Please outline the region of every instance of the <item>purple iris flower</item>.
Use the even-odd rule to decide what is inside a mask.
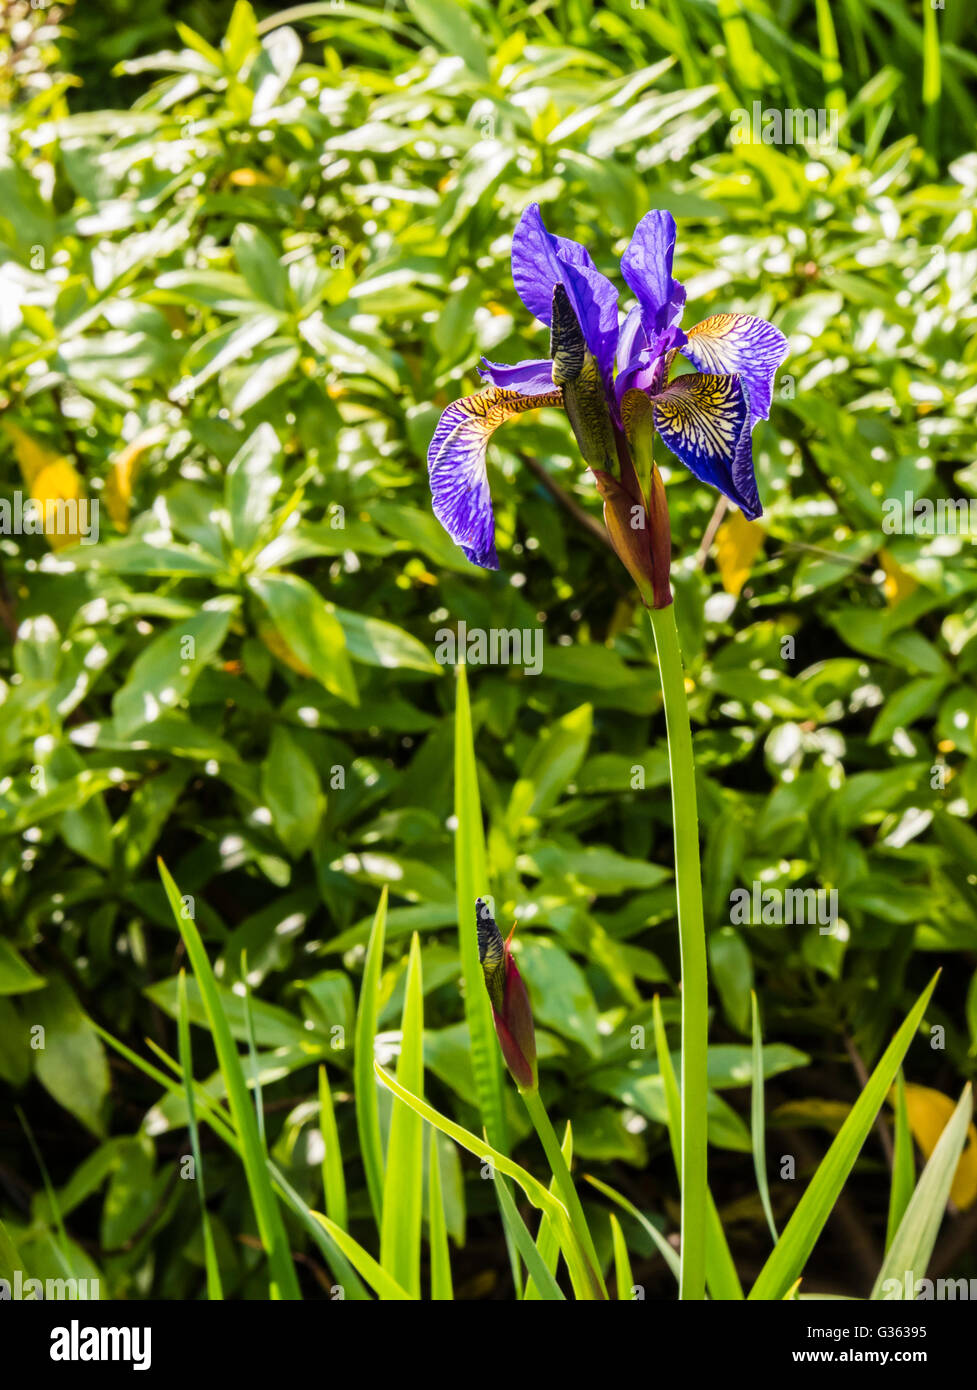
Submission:
[[[585,247],[547,232],[538,205],[526,208],[512,238],[512,275],[517,292],[532,315],[551,327],[551,357],[506,365],[487,362],[480,370],[488,385],[480,393],[454,402],[443,412],[429,447],[428,462],[434,512],[473,564],[498,569],[486,460],[488,441],[496,428],[514,415],[543,406],[565,407],[605,501],[605,517],[615,547],[632,574],[651,573],[653,546],[669,548],[664,492],[653,466],[635,469],[629,454],[634,420],[641,420],[697,478],[719,490],[753,520],[762,513],[753,464],[751,434],[756,421],[768,418],[776,370],[787,354],[787,342],[779,330],[757,316],[717,313],[685,332],[680,326],[687,292],[671,273],[677,229],[670,213],[652,210],[642,219],[621,259],[622,275],[638,302],[621,324],[616,287],[597,269]],[[659,514],[646,543],[624,534],[628,509],[655,514]],[[668,381],[679,352],[697,369]],[[608,513],[608,505],[618,514],[616,527]]]

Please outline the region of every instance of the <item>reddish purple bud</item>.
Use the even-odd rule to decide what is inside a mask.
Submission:
[[[480,961],[492,1008],[494,1022],[504,1059],[511,1075],[521,1089],[535,1089],[537,1085],[535,1034],[529,995],[511,953],[508,941],[504,941],[486,903],[480,898],[476,903],[476,916]]]

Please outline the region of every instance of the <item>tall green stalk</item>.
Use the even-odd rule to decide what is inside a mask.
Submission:
[[[704,1298],[707,1201],[707,1074],[708,1018],[707,973],[696,794],[691,733],[683,667],[673,605],[649,610],[656,646],[665,710],[672,798],[677,899],[681,962],[681,1247],[680,1299],[697,1300]]]

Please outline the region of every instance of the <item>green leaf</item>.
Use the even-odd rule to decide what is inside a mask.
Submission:
[[[597,1190],[601,1192],[639,1223],[650,1237],[676,1279],[677,1285],[680,1278],[680,1261],[676,1252],[653,1223],[629,1200],[609,1186],[591,1175],[587,1175],[587,1181]]]
[[[28,992],[44,988],[46,981],[27,964],[12,944],[0,937],[0,996]]]
[[[756,993],[751,989],[752,1057],[751,1130],[755,1173],[761,1201],[774,1244],[776,1244],[778,1237],[770,1199],[766,1165],[765,1136],[764,1069],[761,1027]]]
[[[257,298],[277,310],[284,312],[287,307],[288,277],[273,246],[266,236],[255,227],[244,223],[239,223],[233,232],[232,243],[239,268],[249,287]]]
[[[618,1299],[631,1301],[634,1284],[632,1271],[623,1232],[619,1222],[614,1214],[610,1212],[610,1221],[617,1291]]]
[[[912,1134],[909,1121],[903,1072],[900,1067],[896,1082],[894,1141],[886,1240],[886,1252],[890,1249],[894,1236],[900,1225],[913,1192],[915,1181],[915,1167]]]
[[[24,1044],[33,1046],[37,1043],[35,1066],[37,1077],[56,1101],[96,1134],[103,1133],[102,1107],[109,1090],[109,1074],[105,1053],[94,1026],[82,1009],[70,987],[59,976],[49,976],[47,988],[32,998],[27,1016],[31,1034]],[[39,1026],[44,1034],[34,1033]]]
[[[377,1029],[379,988],[382,969],[387,910],[388,890],[384,885],[370,932],[360,990],[355,1029],[354,1068],[354,1097],[360,1150],[376,1227],[380,1231],[383,1206],[384,1163],[381,1143],[377,1087],[374,1071],[374,1041]]]
[[[908,1288],[910,1299],[915,1297],[916,1281],[925,1276],[947,1204],[960,1156],[966,1143],[973,1107],[971,1086],[968,1082],[950,1120],[945,1127],[922,1173],[890,1245],[870,1297],[875,1300],[891,1297],[893,1280],[900,1290],[900,1298]]]
[[[749,1294],[749,1299],[781,1299],[796,1279],[800,1276],[862,1147],[902,1061],[919,1027],[937,980],[935,975],[906,1018],[874,1070],[800,1200]]]
[[[262,424],[250,436],[229,464],[225,477],[225,501],[229,518],[231,544],[244,555],[251,550],[270,515],[272,503],[281,485],[281,476],[277,466],[281,457],[281,445],[277,435],[270,425]]]
[[[169,713],[187,696],[209,662],[221,650],[231,619],[239,604],[237,597],[226,595],[206,601],[197,615],[173,625],[153,640],[134,661],[125,684],[114,694],[113,703],[116,731],[124,736],[146,724],[151,724],[159,715]]]
[[[552,809],[563,792],[579,770],[586,756],[593,729],[593,710],[591,705],[584,704],[556,721],[535,745],[513,788],[507,819],[513,833],[517,833],[523,817],[539,817]]]
[[[420,1258],[423,1199],[423,1124],[418,1114],[408,1106],[396,1106],[392,1112],[384,1176],[380,1264],[416,1299],[421,1291]],[[423,1048],[423,994],[419,935],[415,933],[411,940],[397,1077],[403,1088],[417,1095],[422,1094],[424,1075]]]
[[[430,1296],[432,1301],[449,1301],[453,1299],[453,1291],[447,1228],[442,1186],[438,1138],[438,1133],[432,1126],[428,1154],[428,1174],[430,1269]]]
[[[261,794],[271,814],[276,832],[293,859],[300,857],[315,840],[326,803],[315,766],[288,731],[277,724],[272,733],[268,754],[261,766]]]
[[[417,22],[447,54],[460,56],[472,73],[483,80],[488,78],[489,72],[486,46],[468,11],[464,0],[407,0],[409,8]]]
[[[705,1235],[706,1283],[710,1296],[715,1299],[742,1300],[743,1293],[711,1191],[707,1188],[707,1201],[704,1215]],[[653,1013],[656,1051],[667,1104],[667,1122],[676,1175],[681,1175],[682,1117],[681,1095],[668,1048],[660,1001],[656,994],[653,1003]],[[707,1099],[713,1100],[711,1091]]]
[[[318,1212],[312,1212],[312,1216],[322,1225],[345,1256],[363,1278],[378,1294],[381,1300],[409,1301],[416,1297],[403,1288],[364,1248],[328,1217]]]
[[[329,1081],[325,1065],[319,1064],[319,1098],[320,1130],[323,1143],[322,1174],[326,1213],[338,1226],[345,1230],[348,1224],[346,1187],[342,1156]]]
[[[170,392],[170,398],[178,401],[190,398],[206,383],[226,367],[247,358],[259,345],[274,336],[281,322],[278,314],[258,313],[232,322],[204,335],[196,341],[184,360],[184,375]]]
[[[330,605],[330,611],[338,621],[345,635],[347,648],[353,659],[369,665],[390,669],[410,669],[441,676],[444,669],[422,643],[407,632],[391,623]]]
[[[249,575],[248,585],[270,614],[279,637],[295,656],[327,690],[351,704],[358,704],[358,695],[341,624],[314,588],[305,580],[293,575],[268,575]]]
[[[258,48],[258,31],[254,10],[248,0],[236,0],[222,45],[230,72],[236,72]]]
[[[517,1183],[534,1206],[550,1215],[559,1234],[560,1242],[578,1298],[593,1299],[593,1289],[585,1255],[573,1231],[565,1206],[524,1169],[485,1141],[439,1113],[421,1099],[405,1089],[376,1062],[376,1074],[385,1086],[406,1105],[484,1163],[490,1161],[497,1170]]]
[[[188,1126],[195,1168],[195,1183],[201,1215],[208,1297],[212,1301],[223,1300],[222,1282],[209,1211],[207,1207],[203,1165],[194,1099],[193,1065],[186,991],[186,973],[181,969],[179,977],[179,1008],[178,1031],[179,1058],[184,1079],[187,1104]]]
[[[496,1173],[494,1180],[503,1220],[510,1236],[525,1264],[534,1287],[540,1291],[539,1298],[548,1301],[565,1301],[564,1296],[551,1272],[548,1268],[520,1214],[504,1177]]]
[[[201,992],[222,1073],[224,1077],[235,1129],[240,1139],[242,1157],[262,1243],[267,1254],[272,1275],[271,1298],[299,1299],[300,1294],[287,1236],[273,1188],[242,1066],[219,995],[211,964],[193,919],[187,914],[179,890],[160,859],[159,871],[174,918],[183,940]]]
[[[551,1275],[555,1274],[559,1260],[560,1248],[558,1233],[554,1229],[550,1217],[545,1213],[541,1216],[536,1239],[536,1247],[547,1271]],[[571,1125],[567,1122],[561,1149],[564,1161],[569,1169],[573,1158],[573,1133]],[[532,1278],[528,1279],[522,1298],[526,1301],[538,1301],[543,1297]],[[554,1174],[549,1185],[549,1190],[552,1195],[557,1196],[557,1181]]]

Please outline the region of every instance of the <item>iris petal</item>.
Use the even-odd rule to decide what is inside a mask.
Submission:
[[[606,382],[610,382],[618,331],[618,290],[598,269],[586,249],[577,242],[550,234],[545,227],[538,204],[531,204],[525,210],[512,237],[512,275],[517,292],[528,310],[545,325],[551,324],[553,289],[558,282],[565,286],[589,347]]]
[[[470,561],[485,568],[499,569],[494,538],[494,515],[487,477],[486,458],[488,442],[495,430],[508,419],[529,409],[563,404],[559,389],[531,396],[492,386],[481,392],[454,402],[442,414],[428,450],[428,463],[433,509],[441,524]]]
[[[672,382],[654,401],[655,425],[664,443],[696,477],[714,487],[738,505],[748,518],[755,519],[762,513],[752,459],[749,392],[738,376],[696,373],[683,376]]]
[[[687,341],[681,351],[699,371],[709,373],[729,373],[741,375],[748,388],[751,404],[751,425],[769,416],[774,378],[778,367],[788,354],[787,340],[779,330],[761,318],[740,314],[717,314],[709,317],[689,330]]]
[[[622,274],[639,301],[642,323],[652,347],[657,340],[659,352],[684,341],[684,335],[679,326],[686,298],[686,290],[672,275],[672,268],[677,226],[671,213],[655,209],[644,216],[639,223],[621,259]]]

